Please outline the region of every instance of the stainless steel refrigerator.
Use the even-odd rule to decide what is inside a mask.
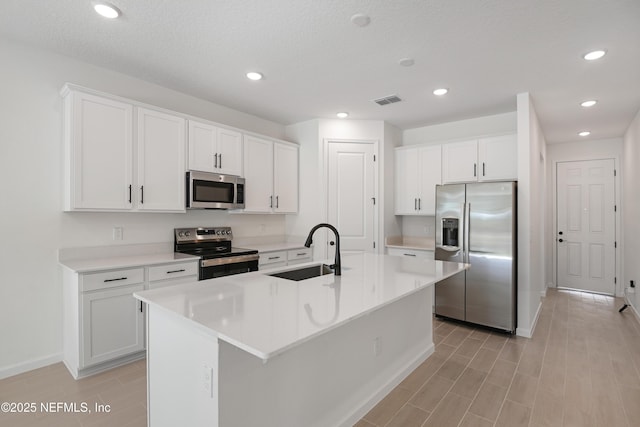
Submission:
[[[516,182],[492,182],[484,183],[438,185],[436,189],[436,227],[435,260],[465,262],[471,265],[469,269],[437,283],[435,287],[435,312],[437,316],[465,321],[514,333],[516,328],[517,285],[516,252],[517,245],[516,234]]]

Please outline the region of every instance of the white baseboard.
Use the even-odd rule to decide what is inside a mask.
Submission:
[[[528,338],[532,337],[540,315],[542,307],[542,303],[540,300],[537,310],[530,328],[528,329],[518,327],[516,330],[516,335]]]
[[[418,356],[401,368],[393,378],[373,394],[345,419],[338,424],[342,427],[353,426],[373,408],[378,403],[385,397],[411,373],[430,356],[434,353],[435,347],[432,343],[432,345],[419,354]]]
[[[5,367],[0,368],[0,379],[6,378],[26,372],[60,362],[62,361],[62,354],[58,353],[41,358],[33,359],[16,364]]]

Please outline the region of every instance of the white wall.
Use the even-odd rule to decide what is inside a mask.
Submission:
[[[637,314],[640,312],[640,276],[640,265],[639,261],[640,247],[640,198],[638,188],[640,180],[640,138],[640,110],[624,134],[623,147],[624,154],[623,177],[623,197],[622,218],[624,234],[624,248],[623,269],[624,285],[628,288],[630,280],[635,281],[636,287],[631,293],[627,288],[627,300],[631,303]]]
[[[556,167],[558,162],[606,159],[615,159],[615,167],[618,171],[615,181],[616,191],[615,199],[618,206],[622,206],[621,197],[621,184],[623,173],[621,166],[621,162],[623,151],[623,142],[621,138],[598,140],[586,140],[547,145],[547,162],[548,166],[547,175],[546,223],[548,225],[545,234],[545,251],[549,256],[545,273],[545,282],[547,286],[556,286],[557,270],[556,259],[556,214],[555,210],[556,190]],[[618,254],[624,254],[624,237],[621,232],[621,222],[618,215],[616,219],[616,233],[618,244]],[[623,282],[620,275],[616,275],[619,277],[616,294],[621,295]],[[617,272],[621,267],[621,257],[617,256]]]
[[[0,128],[0,187],[3,201],[2,208],[0,259],[0,332],[2,336],[2,350],[0,354],[0,374],[59,360],[61,349],[61,282],[56,250],[61,247],[69,247],[173,241],[172,229],[176,227],[204,225],[231,225],[237,237],[283,235],[285,231],[285,217],[278,215],[233,215],[217,211],[192,211],[185,214],[119,213],[62,213],[63,144],[62,139],[62,102],[59,91],[66,81],[212,120],[278,138],[284,137],[284,126],[121,74],[49,52],[42,51],[0,39],[0,55],[2,62],[0,69],[0,113],[3,119]],[[114,242],[111,237],[113,226],[124,226],[124,241]]]
[[[475,138],[479,136],[515,133],[517,129],[517,115],[515,111],[497,115],[481,117],[458,121],[404,130],[402,145],[441,143],[446,141],[461,140],[467,138]]]
[[[517,94],[518,171],[518,320],[517,335],[532,336],[541,306],[540,299],[546,288],[544,284],[545,260],[545,248],[543,238],[545,230],[544,216],[545,212],[545,180],[546,144],[532,100],[528,93]]]

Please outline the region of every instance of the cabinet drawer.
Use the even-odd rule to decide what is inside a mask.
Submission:
[[[141,267],[137,268],[125,269],[83,274],[81,276],[81,282],[80,291],[83,292],[116,287],[135,284],[144,282],[144,269]]]
[[[287,253],[287,259],[289,262],[294,261],[301,260],[299,261],[306,260],[311,260],[312,254],[312,249],[310,248],[302,248],[304,249],[299,249],[289,250]]]
[[[394,256],[402,256],[419,258],[426,259],[434,259],[434,251],[424,250],[408,249],[392,248],[388,248],[388,254]]]
[[[188,276],[198,275],[198,260],[188,262],[169,264],[164,265],[152,266],[148,268],[149,273],[148,280],[151,282],[159,280],[171,279]]]
[[[273,264],[287,261],[287,251],[279,251],[275,252],[271,252],[261,253],[259,257],[259,266]]]

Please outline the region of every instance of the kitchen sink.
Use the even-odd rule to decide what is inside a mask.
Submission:
[[[287,279],[288,280],[299,281],[311,278],[334,273],[332,269],[328,265],[324,264],[319,264],[292,270],[289,270],[271,274],[268,275],[270,276]]]

